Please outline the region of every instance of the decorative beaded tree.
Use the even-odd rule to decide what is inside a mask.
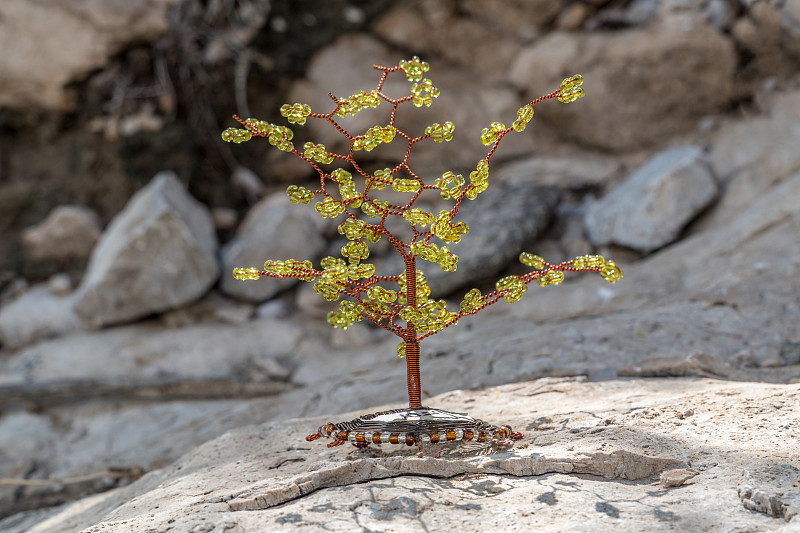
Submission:
[[[454,123],[430,124],[420,136],[413,137],[395,127],[398,107],[409,100],[415,107],[428,106],[441,93],[424,75],[430,66],[416,57],[393,67],[373,66],[382,73],[375,91],[361,91],[342,100],[329,93],[335,108],[326,114],[313,113],[307,104],[282,105],[280,112],[291,124],[304,125],[309,117],[326,121],[348,139],[349,149],[346,155],[329,152],[324,145],[306,141],[301,151],[294,147],[292,129],[253,118],[243,119],[233,116],[244,128],[228,128],[221,134],[224,141],[242,143],[255,136],[264,137],[280,150],[291,152],[307,162],[319,173],[319,189],[311,190],[291,184],[286,191],[291,202],[308,204],[316,195],[322,198],[314,206],[323,218],[345,216],[337,231],[349,240],[340,250],[345,259],[324,257],[318,270],[307,260],[267,260],[263,268],[235,268],[232,275],[239,280],[254,280],[264,276],[298,279],[314,283],[313,290],[332,302],[345,295],[337,311],[328,312],[327,320],[332,326],[345,329],[357,321],[368,320],[401,338],[396,354],[406,359],[409,408],[367,415],[348,422],[326,424],[306,440],[314,440],[323,436],[334,440],[327,446],[337,446],[349,441],[358,447],[386,443],[416,445],[475,441],[504,446],[523,436],[506,425],[497,426],[460,414],[421,406],[420,341],[503,299],[511,304],[520,300],[533,280],[542,287],[561,283],[565,271],[594,271],[613,284],[623,276],[615,262],[594,254],[551,265],[538,256],[522,252],[520,261],[534,270],[526,274],[502,277],[492,292],[483,295],[477,288],[467,292],[458,311],[448,310],[445,301],[428,298],[432,294],[422,270],[417,269],[416,258],[437,264],[444,271],[455,271],[459,258],[446,247],[431,241],[435,238],[444,243],[458,243],[470,230],[465,222],[454,222],[464,199],[475,200],[488,186],[489,162],[504,137],[512,131],[522,132],[534,114],[533,105],[552,98],[568,104],[584,95],[581,75],[566,78],[556,90],[521,107],[511,127],[495,121],[481,131],[481,143],[492,148],[469,175],[468,185],[462,175],[448,171],[429,184],[409,166],[409,157],[416,144],[431,139],[436,143],[452,140]],[[355,159],[356,151],[371,151],[381,143],[406,142],[405,157],[395,166],[367,174]],[[354,115],[366,108],[377,108],[384,101],[391,106],[388,124],[373,126],[361,135],[352,135],[337,123],[337,118]],[[377,276],[375,265],[363,262],[370,254],[368,243],[375,243],[385,236],[405,265],[403,273]],[[388,74],[402,70],[411,84],[410,94],[396,99],[388,97],[383,90]],[[435,191],[455,205],[436,214],[413,207],[424,191]],[[410,227],[411,237],[403,240],[387,228],[387,217],[402,217]],[[377,195],[387,187],[411,195],[405,205],[395,205]]]

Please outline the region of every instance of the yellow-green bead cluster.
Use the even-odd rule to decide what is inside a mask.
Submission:
[[[440,93],[439,89],[433,86],[432,81],[426,78],[412,85],[411,89],[413,105],[417,107],[425,106],[430,107],[434,98],[438,97]]]
[[[323,218],[329,217],[334,218],[345,211],[345,204],[330,197],[326,197],[322,202],[317,202],[315,205],[315,210],[320,213]]]
[[[390,303],[394,302],[397,298],[397,292],[377,285],[376,285],[369,288],[366,293],[369,298],[385,303]]]
[[[530,122],[534,114],[534,110],[532,106],[528,105],[521,108],[517,111],[517,119],[513,122],[512,127],[516,132],[520,132],[524,130],[528,122]]]
[[[623,277],[623,273],[621,269],[617,266],[616,262],[612,260],[606,260],[604,265],[601,269],[600,274],[607,282],[614,283],[619,280]]]
[[[441,331],[451,322],[455,323],[458,315],[447,310],[445,301],[426,300],[415,308],[407,307],[400,310],[400,317],[408,323],[414,324],[417,333],[422,334],[433,332]]]
[[[400,192],[406,192],[417,193],[421,189],[422,185],[417,179],[409,178],[394,178],[391,185],[393,190]]]
[[[352,240],[360,239],[364,237],[366,223],[364,221],[356,219],[349,218],[338,226],[338,232],[343,235],[345,235],[347,239]]]
[[[504,124],[497,122],[492,122],[490,126],[482,129],[481,134],[481,142],[485,145],[489,145],[497,141],[501,132],[507,128]]]
[[[479,161],[476,167],[476,170],[470,173],[470,180],[472,187],[470,187],[466,194],[467,198],[471,200],[475,199],[479,193],[484,192],[488,187],[488,183],[489,167],[488,163],[485,159]]]
[[[270,134],[275,126],[267,121],[261,120],[257,118],[247,118],[244,122],[246,123],[248,128],[251,128],[262,133]]]
[[[430,66],[427,62],[421,61],[419,57],[413,56],[412,60],[401,60],[399,63],[399,67],[404,71],[409,82],[417,82],[421,80],[425,72],[429,70]]]
[[[405,357],[405,349],[406,343],[404,342],[400,342],[396,348],[396,353],[398,357],[403,358]]]
[[[392,178],[391,177],[392,168],[383,168],[375,171],[370,182],[372,188],[379,190],[385,189],[386,185],[391,182]]]
[[[306,142],[304,145],[304,157],[311,160],[321,163],[328,164],[332,162],[334,158],[333,155],[328,152],[324,144],[316,144],[312,142]]]
[[[306,122],[307,118],[311,113],[311,108],[306,104],[296,103],[292,105],[287,104],[281,105],[280,111],[281,115],[287,118],[288,122],[293,124],[304,125]]]
[[[437,263],[445,271],[455,271],[458,263],[459,257],[452,253],[446,245],[440,249],[436,244],[428,242],[421,241],[413,244],[410,248],[411,252],[417,255],[427,261]]]
[[[394,139],[397,129],[390,125],[386,126],[375,125],[368,130],[363,137],[356,138],[353,142],[353,150],[362,150],[371,151],[381,143],[389,143]]]
[[[357,303],[350,301],[342,301],[339,305],[339,311],[332,311],[327,314],[327,322],[332,326],[336,328],[341,328],[345,330],[355,322],[360,321],[364,318],[359,308]]]
[[[461,192],[461,188],[465,182],[463,176],[459,174],[455,174],[451,171],[447,171],[439,178],[435,182],[436,187],[440,189],[440,194],[442,198],[449,199],[457,197]]]
[[[333,301],[338,299],[342,285],[349,279],[349,270],[344,260],[328,256],[322,259],[321,264],[324,270],[317,280],[313,287],[314,291],[319,294],[326,300]]]
[[[231,127],[224,130],[221,135],[222,140],[226,142],[232,142],[237,144],[249,141],[252,137],[252,133],[250,130]]]
[[[352,174],[344,169],[339,168],[332,171],[331,174],[331,178],[336,182],[340,184],[352,182]]]
[[[560,86],[558,100],[564,103],[570,103],[584,96],[585,92],[581,86],[583,83],[583,77],[579,74],[563,80]]]
[[[353,281],[364,278],[369,278],[373,276],[375,272],[376,268],[374,264],[364,263],[358,263],[360,264],[348,266],[348,273],[347,275],[349,280]]]
[[[367,216],[371,218],[375,218],[383,215],[389,207],[391,205],[389,201],[380,199],[371,199],[372,204],[366,201],[361,205],[361,209]]]
[[[376,90],[368,92],[362,90],[346,99],[339,102],[340,106],[336,113],[337,116],[344,117],[350,115],[354,116],[359,112],[367,107],[372,108],[378,107],[381,102],[381,99]]]
[[[412,225],[417,226],[426,226],[430,224],[434,221],[434,216],[432,213],[426,212],[418,208],[412,208],[412,209],[405,211],[402,216],[407,221]]]
[[[261,275],[259,270],[255,267],[243,268],[239,267],[233,269],[233,277],[238,280],[255,280],[259,279]]]
[[[361,261],[369,257],[369,250],[366,242],[350,241],[341,248],[341,254],[345,257],[347,257],[351,264],[357,264]]]
[[[264,264],[264,270],[273,274],[282,275],[296,275],[300,280],[307,281],[312,281],[317,276],[310,274],[303,276],[298,274],[304,271],[313,270],[312,262],[308,260],[302,261],[291,259],[285,260],[267,260]]]
[[[347,205],[355,207],[361,206],[362,202],[360,198],[360,193],[356,190],[354,182],[350,181],[350,182],[339,183],[339,191],[342,201]]]
[[[313,198],[314,193],[305,188],[301,186],[294,185],[290,185],[287,189],[286,193],[291,202],[296,204],[301,203],[305,204],[309,204]]]
[[[448,121],[443,124],[435,123],[427,127],[425,131],[425,134],[430,136],[436,143],[447,142],[452,140],[455,127],[453,123]]]
[[[573,266],[578,269],[589,268],[600,268],[606,265],[605,259],[599,255],[586,255],[577,257],[573,261]]]
[[[415,278],[416,282],[417,300],[418,304],[427,300],[431,293],[431,290],[427,283],[427,280],[422,269],[417,269]],[[406,294],[407,287],[405,273],[403,271],[398,282],[401,292],[398,296],[398,303],[404,305],[407,303]]]
[[[462,301],[460,305],[460,311],[463,313],[471,313],[483,304],[482,295],[480,289],[474,288],[467,292]]]
[[[442,241],[456,243],[460,242],[462,235],[468,234],[469,226],[464,222],[452,223],[450,212],[443,209],[435,219],[431,227],[432,233]]]
[[[362,314],[375,322],[377,322],[392,312],[387,305],[379,301],[365,298],[361,300],[362,306]]]
[[[281,150],[289,152],[293,150],[293,145],[291,141],[293,134],[292,130],[284,126],[277,125],[272,127],[269,137],[269,143]]]
[[[553,270],[548,272],[541,276],[537,278],[537,284],[542,287],[560,284],[564,279],[564,272],[558,271]]]
[[[497,281],[496,288],[499,291],[504,291],[502,297],[509,303],[514,303],[520,300],[529,287],[517,276],[507,276]]]
[[[537,270],[542,270],[545,266],[545,262],[543,258],[537,255],[532,254],[527,252],[522,252],[519,257],[519,261],[524,264]]]

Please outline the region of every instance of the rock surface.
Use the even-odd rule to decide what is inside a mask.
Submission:
[[[673,242],[685,226],[703,209],[716,198],[718,187],[701,146],[679,146],[659,153],[603,198],[591,205],[586,214],[585,223],[590,240],[596,245],[618,244],[644,252],[648,252]]]
[[[165,172],[156,176],[148,186],[138,192],[112,222],[93,252],[86,274],[75,296],[75,310],[92,326],[102,326],[125,322],[184,305],[197,299],[205,293],[216,280],[219,273],[216,255],[216,239],[213,223],[207,209],[187,194],[173,172]]]
[[[150,0],[135,3],[98,1],[67,1],[55,6],[49,6],[23,0],[5,0],[0,7],[0,49],[5,51],[0,62],[0,105],[15,108],[39,107],[64,110],[72,107],[75,99],[63,87],[104,64],[110,56],[132,41],[152,39],[167,29],[167,9],[176,0]],[[27,39],[28,35],[47,35],[47,39]]]
[[[454,529],[502,522],[505,528],[602,529],[613,523],[616,530],[631,531],[676,528],[684,531],[779,530],[787,522],[741,504],[736,491],[745,470],[783,468],[800,454],[796,428],[781,421],[800,417],[795,397],[800,387],[704,380],[666,380],[590,383],[579,380],[547,379],[473,393],[455,391],[429,400],[439,408],[470,411],[473,416],[509,423],[526,434],[512,449],[475,448],[444,450],[442,457],[422,456],[407,448],[327,448],[320,442],[305,443],[302,438],[327,418],[292,420],[237,429],[199,447],[166,468],[149,473],[132,485],[65,507],[28,531],[32,532],[161,530],[187,532],[209,527],[213,530],[272,531],[352,531],[353,523],[370,530],[382,530],[390,522],[395,531]],[[659,475],[689,468],[697,476],[685,476],[681,487],[659,485]],[[787,485],[781,501],[790,502],[800,491]]]
[[[59,206],[50,213],[45,220],[23,232],[22,239],[27,254],[33,259],[45,259],[59,261],[74,259],[82,261],[88,259],[94,246],[100,235],[100,228],[95,213],[87,208],[78,206]]]
[[[219,288],[227,295],[247,301],[256,303],[265,301],[280,292],[292,287],[298,281],[289,279],[285,280],[265,278],[255,283],[236,280],[231,274],[233,269],[239,267],[256,267],[261,269],[266,259],[284,260],[291,258],[299,260],[311,260],[315,263],[326,245],[325,239],[320,235],[319,226],[320,216],[309,206],[291,204],[285,194],[278,193],[268,197],[252,208],[240,226],[236,237],[225,246],[222,251],[223,272]]]
[[[647,28],[626,29],[614,32],[580,33],[552,32],[522,50],[511,65],[508,77],[513,84],[532,98],[546,93],[568,76],[580,73],[587,79],[586,90],[595,96],[574,106],[551,106],[536,113],[556,125],[560,133],[593,146],[611,150],[631,150],[648,146],[674,135],[694,131],[699,117],[720,112],[732,99],[736,58],[733,43],[719,32],[707,26],[699,19],[681,24],[659,23]],[[611,111],[601,103],[613,97],[626,104]],[[621,122],[627,125],[622,130],[618,126]]]
[[[4,348],[15,349],[26,345],[38,340],[65,334],[81,328],[83,322],[73,309],[74,301],[70,295],[61,295],[55,294],[51,287],[46,285],[41,285],[33,288],[11,303],[0,308],[0,342]]]

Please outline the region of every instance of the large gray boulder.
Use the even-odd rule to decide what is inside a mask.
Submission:
[[[227,295],[250,302],[263,302],[298,282],[293,279],[277,279],[265,277],[256,281],[242,281],[234,279],[231,273],[235,267],[253,267],[262,268],[266,259],[281,260],[291,259],[304,260],[316,260],[327,244],[320,232],[322,220],[312,206],[290,204],[284,193],[279,193],[268,197],[252,208],[238,229],[237,236],[224,247],[222,254],[222,260],[224,267],[220,288]],[[336,222],[327,221],[331,227],[335,227]]]
[[[187,194],[174,173],[164,172],[155,176],[150,184],[135,194],[124,209],[114,218],[94,250],[85,276],[76,294],[75,309],[91,326],[103,326],[131,321],[152,314],[176,308],[198,299],[211,287],[218,277],[219,271],[216,255],[216,238],[212,220],[206,208]]]
[[[649,252],[669,244],[677,238],[682,230],[696,215],[717,197],[718,186],[701,146],[690,145],[674,147],[656,155],[603,198],[591,205],[586,213],[585,224],[590,239],[595,245],[618,244],[644,252]]]

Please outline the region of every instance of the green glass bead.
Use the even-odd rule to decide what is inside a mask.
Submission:
[[[428,63],[420,60],[416,55],[410,60],[402,60],[399,62],[399,66],[405,73],[409,82],[417,82],[421,80],[424,73],[428,71],[430,67]]]
[[[619,280],[623,277],[623,272],[617,265],[615,261],[611,260],[606,260],[604,265],[601,269],[600,274],[604,279],[612,284]]]
[[[520,262],[537,270],[542,270],[545,266],[545,262],[543,258],[537,255],[532,254],[527,252],[520,253],[519,260]]]
[[[455,126],[452,122],[448,121],[443,124],[435,123],[427,127],[425,131],[425,134],[430,136],[437,143],[452,141]]]
[[[373,243],[377,243],[382,237],[381,233],[380,233],[374,229],[377,226],[367,226],[364,231],[364,235],[369,242]]]
[[[285,104],[281,106],[280,111],[281,115],[287,118],[288,122],[300,125],[304,125],[308,116],[311,114],[311,109],[309,105],[298,103],[292,104],[294,105]]]
[[[327,256],[322,258],[320,264],[324,270],[329,270],[339,268],[347,268],[346,262],[342,259],[331,256]]]
[[[339,184],[339,190],[342,200],[346,205],[354,207],[360,207],[362,201],[359,197],[360,195],[356,189],[354,183],[352,181]]]
[[[340,184],[348,183],[352,182],[352,174],[344,169],[339,168],[331,171],[331,179],[336,182]]]
[[[326,197],[324,201],[315,203],[315,210],[318,211],[323,218],[329,217],[333,218],[342,213],[345,209],[345,204],[330,197]]]
[[[536,281],[539,286],[544,287],[551,285],[556,285],[561,283],[564,279],[564,272],[560,271],[550,271],[542,276],[538,277]]]
[[[515,131],[520,132],[524,130],[528,122],[530,122],[534,114],[533,107],[528,105],[521,108],[517,111],[517,118],[512,125],[512,127]]]
[[[457,265],[459,257],[451,252],[447,246],[443,246],[439,251],[436,258],[436,262],[439,264],[443,271],[454,271],[457,269]]]
[[[269,136],[269,143],[284,151],[293,151],[293,144],[290,142],[293,137],[293,132],[289,128],[282,126],[274,126],[270,135]]]
[[[246,129],[232,128],[227,128],[222,132],[221,136],[224,142],[232,142],[237,144],[248,141],[252,138],[252,132]]]
[[[492,122],[490,127],[482,129],[481,134],[481,142],[485,145],[489,145],[497,141],[500,135],[500,133],[506,129],[506,127],[504,124],[497,122]]]
[[[408,192],[415,193],[419,191],[422,186],[420,182],[415,179],[410,179],[396,178],[392,180],[392,189],[399,192]]]
[[[270,134],[274,127],[274,125],[266,121],[261,120],[256,118],[249,118],[245,120],[246,126],[258,131],[264,133]]]
[[[349,218],[338,226],[338,232],[343,235],[345,235],[347,239],[352,240],[361,239],[364,235],[364,229],[366,224],[364,221]]]
[[[398,357],[403,358],[405,357],[405,349],[406,343],[402,342],[397,345],[396,349],[396,353]]]
[[[476,288],[474,288],[469,291],[466,294],[460,305],[460,309],[462,313],[471,313],[474,311],[483,303],[481,291]]]
[[[579,87],[583,84],[583,77],[579,74],[563,80],[560,86],[558,100],[564,103],[570,103],[584,96],[585,92],[583,88]]]
[[[367,291],[367,296],[372,299],[380,301],[385,303],[389,303],[393,302],[397,299],[397,295],[396,291],[390,290],[380,286],[376,285],[371,287]]]
[[[334,158],[333,155],[327,152],[324,144],[317,144],[310,142],[306,142],[304,145],[304,157],[320,163],[328,164],[332,162]]]
[[[520,300],[529,287],[517,276],[508,276],[500,279],[496,284],[496,289],[499,291],[504,291],[502,295],[503,299],[510,303],[514,303]]]
[[[425,106],[430,107],[434,98],[438,97],[440,93],[439,89],[433,86],[432,81],[426,78],[416,83],[411,87],[412,99],[412,104],[417,107]]]
[[[412,225],[417,226],[426,226],[432,223],[434,219],[434,215],[432,213],[426,212],[417,207],[404,212],[402,217]]]
[[[368,278],[372,277],[375,273],[376,268],[374,264],[364,263],[359,263],[358,265],[349,265],[347,276],[349,280],[355,280],[364,278]]]
[[[238,268],[233,268],[233,277],[238,280],[256,280],[260,278],[260,274],[259,270],[253,267],[247,268]]]
[[[341,248],[341,254],[345,257],[347,257],[352,264],[357,264],[361,261],[369,257],[369,251],[367,243],[354,241],[350,241]]]
[[[578,257],[573,260],[573,266],[578,269],[589,268],[602,268],[606,264],[605,260],[602,256],[598,255],[587,255]]]
[[[448,171],[435,181],[435,185],[439,188],[441,197],[445,199],[455,198],[460,194],[461,188],[465,182],[463,176],[459,174],[455,174],[451,171]]]
[[[340,294],[338,285],[334,283],[327,282],[320,278],[313,286],[313,290],[317,293],[321,295],[325,300],[330,301],[334,301],[338,299]]]
[[[302,186],[290,185],[287,189],[287,195],[292,203],[298,203],[309,204],[315,194]]]

